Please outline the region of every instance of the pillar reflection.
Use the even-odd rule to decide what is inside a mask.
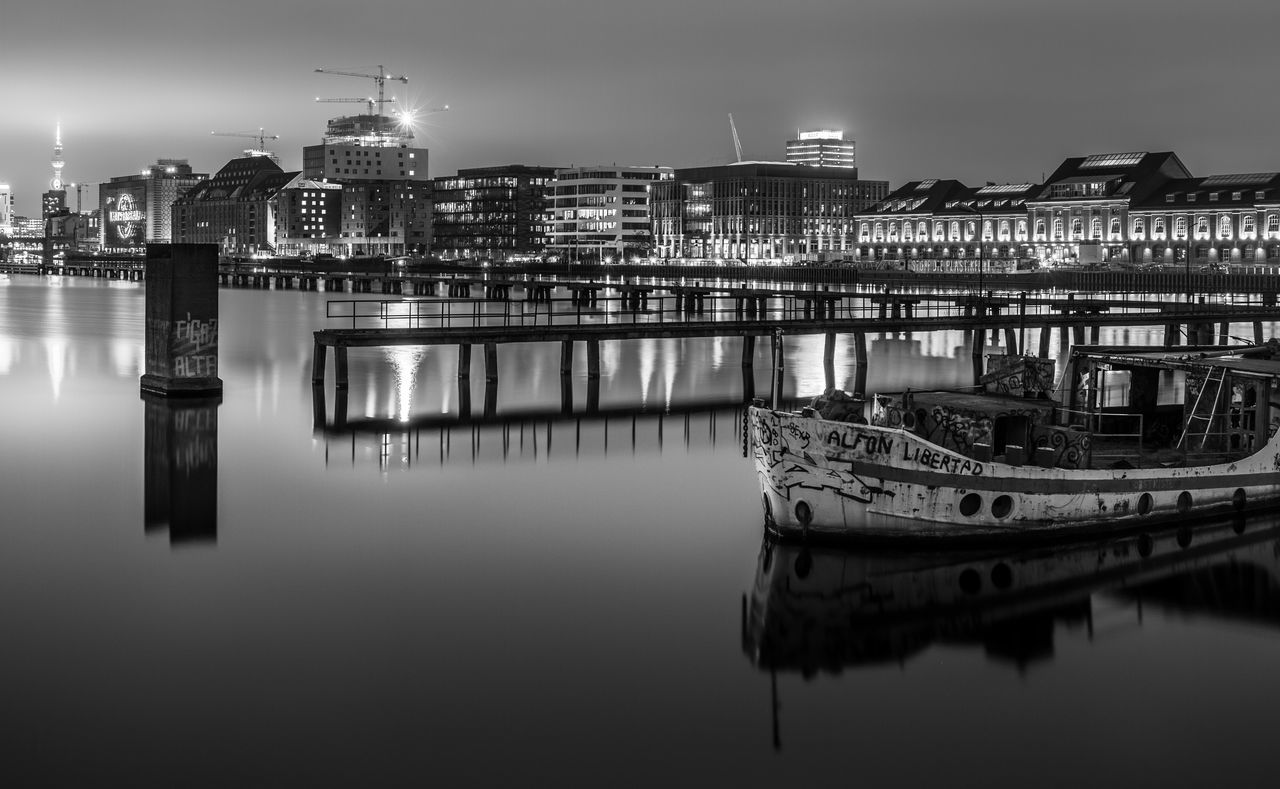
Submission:
[[[217,528],[218,407],[221,402],[221,396],[194,398],[170,398],[145,392],[142,396],[145,406],[144,439],[144,530],[149,535],[167,532],[171,544],[216,544]]]

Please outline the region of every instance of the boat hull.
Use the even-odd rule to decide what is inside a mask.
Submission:
[[[1258,453],[1230,463],[1170,468],[1112,469],[1042,468],[976,460],[938,446],[902,429],[830,421],[752,406],[748,414],[752,451],[760,482],[766,524],[781,533],[881,538],[995,538],[1128,529],[1154,524],[1270,508],[1280,504],[1280,448],[1274,438]]]

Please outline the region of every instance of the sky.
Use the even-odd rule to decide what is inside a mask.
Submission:
[[[417,143],[430,149],[429,173],[438,177],[464,168],[514,163],[559,166],[608,163],[701,166],[734,161],[731,112],[747,159],[780,160],[797,128],[841,128],[856,141],[860,176],[898,184],[919,178],[955,178],[968,183],[1038,181],[1068,156],[1125,151],[1176,151],[1194,175],[1280,170],[1280,103],[1276,100],[1280,50],[1270,38],[1280,22],[1277,0],[1055,0],[359,0],[39,0],[0,0],[0,181],[12,185],[19,214],[35,215],[50,178],[55,124],[62,122],[66,182],[96,183],[137,171],[160,158],[186,158],[199,172],[214,172],[254,141],[209,133],[267,130],[286,170],[301,169],[301,147],[319,142],[328,117],[359,111],[361,106],[315,102],[315,98],[368,96],[374,80],[315,73],[316,68],[404,74],[408,84],[388,83],[388,94],[422,109],[448,104],[451,110],[422,116]],[[96,204],[96,190],[85,190],[85,204]]]

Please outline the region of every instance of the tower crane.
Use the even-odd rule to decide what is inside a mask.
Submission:
[[[394,101],[394,96],[391,100],[385,99],[385,84],[387,80],[398,81],[405,84],[409,81],[407,76],[389,74],[383,65],[377,65],[377,74],[322,68],[316,68],[314,72],[345,76],[373,79],[377,89],[377,100],[368,99],[371,109],[370,114],[374,116],[375,132],[380,137],[380,116],[382,108],[387,101]],[[372,111],[376,105],[377,112]]]
[[[211,134],[215,136],[219,136],[240,137],[254,139],[258,141],[258,146],[255,150],[262,155],[268,155],[265,146],[266,140],[279,140],[279,135],[266,135],[264,129],[260,127],[256,132],[226,132],[212,131]]]

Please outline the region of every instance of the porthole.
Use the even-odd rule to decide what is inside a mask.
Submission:
[[[1138,500],[1137,511],[1139,515],[1146,515],[1150,513],[1153,507],[1153,497],[1148,493],[1143,493]]]
[[[1193,503],[1193,499],[1192,494],[1188,491],[1184,491],[1179,494],[1176,505],[1178,513],[1186,513],[1191,510]]]
[[[983,502],[981,496],[976,493],[968,493],[961,500],[959,506],[960,513],[966,517],[970,517],[976,514],[981,510]]]
[[[974,568],[968,568],[959,575],[959,585],[962,591],[970,595],[978,593],[981,589],[981,576]]]
[[[812,510],[809,504],[804,501],[798,501],[794,508],[795,515],[798,521],[803,525],[807,526],[812,520]]]
[[[1002,519],[1008,517],[1013,508],[1013,500],[1011,496],[1007,495],[1000,495],[992,502],[991,509],[991,513],[995,518]]]

